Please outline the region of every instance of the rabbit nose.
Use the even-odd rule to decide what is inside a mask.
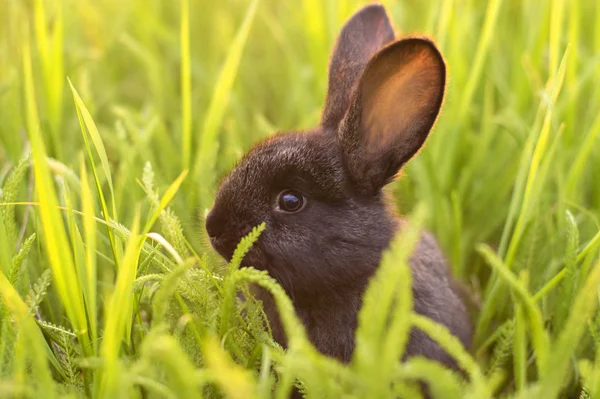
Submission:
[[[225,222],[223,217],[216,212],[215,212],[214,207],[208,214],[206,218],[205,225],[209,237],[214,238],[222,235],[225,230]]]

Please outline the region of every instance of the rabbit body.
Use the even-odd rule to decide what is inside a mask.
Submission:
[[[471,325],[466,309],[459,295],[454,290],[447,274],[447,266],[435,240],[429,233],[424,233],[410,261],[413,277],[413,305],[416,312],[448,327],[453,334],[466,346],[470,345],[471,335]],[[357,324],[357,317],[367,280],[359,280],[363,284],[357,283],[331,295],[312,295],[305,298],[295,298],[294,303],[296,312],[306,328],[309,339],[320,352],[339,359],[344,362],[350,361],[354,350],[354,335]],[[404,357],[420,355],[439,362],[456,369],[456,362],[422,331],[413,328]],[[285,347],[286,337],[272,296],[260,287],[254,287],[255,296],[262,300],[275,340]],[[378,263],[371,263],[373,274]]]
[[[237,244],[254,226],[266,221],[266,228],[241,264],[265,270],[280,283],[292,300],[312,342],[322,352],[344,361],[350,361],[354,347],[354,337],[362,296],[392,238],[406,223],[395,216],[383,190],[403,166],[423,145],[441,107],[445,86],[445,64],[435,45],[427,39],[412,38],[394,41],[394,34],[383,6],[369,5],[358,12],[344,25],[331,60],[327,98],[320,125],[309,131],[277,134],[252,148],[221,183],[213,208],[207,216],[206,227],[213,247],[226,259],[230,259]],[[455,289],[445,260],[436,242],[430,234],[424,232],[410,260],[415,311],[444,325],[467,346],[471,343],[471,327],[466,307]],[[406,356],[422,355],[454,367],[452,359],[421,331],[412,329]],[[273,300],[266,292],[257,289],[256,294],[263,302],[275,339],[285,347],[286,341]]]

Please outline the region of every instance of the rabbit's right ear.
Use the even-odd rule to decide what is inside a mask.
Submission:
[[[365,68],[353,93],[351,104],[338,129],[338,136],[344,155],[345,166],[349,177],[358,191],[370,195],[374,194],[393,179],[402,166],[422,147],[437,117],[444,97],[446,73],[444,60],[434,43],[427,39],[417,38],[408,38],[396,42],[387,46],[374,55]]]
[[[329,72],[328,92],[322,117],[322,126],[330,128],[336,128],[344,116],[349,105],[352,90],[367,63],[372,56],[385,45],[394,40],[394,32],[383,5],[378,4],[371,4],[358,11],[346,22],[339,36],[330,61]]]

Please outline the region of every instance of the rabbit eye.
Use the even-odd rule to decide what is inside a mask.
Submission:
[[[305,198],[302,194],[297,191],[293,190],[284,190],[279,194],[278,199],[278,209],[285,212],[292,213],[300,211],[304,206],[305,202]]]

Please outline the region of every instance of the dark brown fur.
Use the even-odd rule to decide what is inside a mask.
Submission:
[[[213,247],[228,260],[240,239],[261,222],[266,222],[267,228],[244,260],[243,265],[265,270],[279,282],[291,298],[312,342],[322,352],[346,362],[351,359],[358,312],[366,285],[378,266],[382,252],[404,222],[394,216],[387,204],[382,189],[423,145],[441,107],[445,82],[445,64],[434,44],[430,40],[415,38],[393,41],[394,34],[383,6],[370,5],[357,12],[343,28],[331,60],[328,92],[321,125],[310,131],[279,134],[255,146],[240,162],[221,184],[214,206],[207,218],[206,225]],[[448,327],[467,347],[470,343],[471,327],[466,308],[453,286],[444,257],[433,237],[426,232],[410,260],[413,277],[414,306],[416,311]],[[454,367],[453,360],[422,332],[413,329],[406,356],[422,355]],[[298,213],[286,214],[273,209],[278,193],[289,187],[299,191],[308,199],[305,208]],[[260,290],[256,293],[263,302],[276,340],[285,346],[286,340],[272,298]]]

